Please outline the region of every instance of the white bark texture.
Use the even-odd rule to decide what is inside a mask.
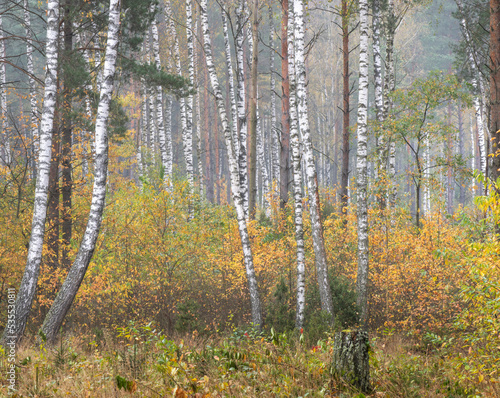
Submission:
[[[386,51],[384,85],[384,110],[383,114],[384,120],[386,119],[393,106],[392,99],[390,95],[395,89],[394,56],[394,40],[397,27],[397,19],[394,10],[394,4],[393,0],[388,0],[386,14]],[[395,178],[396,148],[393,138],[388,144],[388,181],[390,181],[389,192],[389,208],[395,208],[397,188],[394,182]]]
[[[304,45],[304,6],[302,0],[293,0],[294,22],[294,33],[296,81],[296,92],[299,126],[303,142],[303,154],[306,165],[306,177],[309,196],[309,205],[311,220],[311,225],[316,268],[322,309],[332,316],[333,323],[334,312],[329,282],[326,256],[320,212],[320,206],[317,177],[316,168],[313,153],[313,148],[309,124],[306,85],[306,75]]]
[[[187,177],[191,190],[194,185],[193,150],[193,96],[191,93],[187,98],[185,106],[186,108],[186,133],[184,146],[186,161],[186,169]],[[192,0],[186,0],[186,29],[188,58],[188,74],[191,87],[194,87],[194,46],[193,23]]]
[[[486,139],[484,117],[485,113],[483,103],[481,99],[485,93],[481,83],[481,77],[477,68],[469,32],[467,28],[465,18],[461,18],[461,23],[462,31],[467,43],[467,53],[469,66],[472,73],[472,78],[471,83],[475,92],[476,92],[473,97],[473,101],[478,132],[478,144],[480,164],[480,172],[486,175],[487,160],[486,145]],[[461,9],[460,2],[457,3]]]
[[[29,84],[30,112],[30,139],[32,140],[32,144],[34,161],[34,171],[36,168],[36,161],[39,149],[38,123],[37,116],[37,109],[36,88],[34,76],[33,57],[33,45],[30,14],[28,7],[28,0],[24,0],[23,6],[24,8],[24,20],[26,36],[26,46],[27,68]],[[32,174],[36,176],[36,171]]]
[[[234,85],[234,75],[233,71],[231,53],[229,37],[228,30],[228,23],[226,15],[226,11],[222,8],[221,13],[223,26],[223,30],[225,49],[226,66],[228,71],[228,76],[229,92],[231,108],[231,117],[232,121],[231,126],[232,136],[236,160],[239,156],[239,147],[238,124],[238,116],[236,99]]]
[[[476,166],[476,147],[475,149],[476,143],[475,136],[474,132],[472,116],[470,116],[470,134],[471,142],[470,140],[471,150],[471,170],[474,170]],[[472,177],[471,182],[472,195],[474,196],[475,194],[475,187],[476,181],[475,177]]]
[[[164,168],[163,181],[166,190],[171,189],[172,179],[171,171],[167,174],[168,166],[168,159],[166,143],[166,136],[164,123],[163,104],[163,90],[161,86],[156,86],[156,113],[158,132],[159,149],[163,168]],[[156,68],[161,71],[160,50],[158,28],[156,19],[151,23],[152,42],[153,52]]]
[[[293,172],[293,189],[295,220],[295,232],[297,259],[297,292],[296,315],[296,328],[300,330],[304,325],[305,295],[305,251],[303,225],[302,181],[300,145],[296,97],[296,83],[294,53],[294,39],[293,35],[294,29],[294,24],[293,11],[290,6],[287,32],[288,36],[288,62],[289,84],[290,88],[289,92],[290,116],[290,140],[292,156]]]
[[[235,45],[236,53],[237,88],[237,106],[238,120],[239,150],[238,158],[240,187],[245,215],[248,215],[248,205],[249,185],[248,176],[247,153],[247,127],[246,104],[245,86],[244,77],[244,56],[243,49],[245,21],[245,14],[244,10],[245,0],[240,0],[240,3],[236,11],[237,17]]]
[[[357,301],[360,312],[360,321],[363,326],[365,324],[367,317],[368,298],[367,287],[369,267],[368,262],[368,240],[367,177],[367,141],[368,85],[368,0],[359,0],[360,33],[359,58],[359,77],[357,126],[357,172],[356,176],[357,188],[357,218],[358,252],[357,291]]]
[[[120,23],[120,0],[110,0],[108,31],[103,74],[103,80],[101,85],[100,96],[97,112],[95,132],[96,142],[95,177],[94,181],[92,199],[88,222],[75,260],[42,325],[42,331],[50,342],[54,342],[66,315],[69,310],[83,279],[93,254],[101,225],[105,201],[108,161],[108,125],[110,102],[111,102],[116,65]]]
[[[52,143],[52,134],[57,91],[58,46],[59,22],[59,0],[49,0],[47,6],[47,31],[46,54],[46,68],[44,98],[42,111],[38,165],[32,225],[26,266],[16,300],[16,308],[15,331],[12,336],[4,334],[3,339],[19,342],[24,332],[35,294],[41,262],[47,209],[49,177]]]
[[[191,188],[193,184],[193,165],[192,142],[192,104],[190,105],[189,101],[184,98],[180,98],[180,112],[183,146],[187,177]],[[175,27],[173,15],[168,0],[165,4],[166,13],[169,21],[170,31],[173,40],[174,54],[176,73],[180,76],[182,76],[182,70],[180,54],[179,42]],[[190,31],[191,27],[186,30]]]
[[[376,118],[378,123],[382,123],[384,119],[383,85],[382,82],[382,65],[380,41],[380,0],[373,0],[372,10],[373,12],[372,20],[373,36],[373,53],[374,75],[375,98]],[[377,159],[376,174],[378,179],[380,179],[385,170],[386,144],[384,135],[381,133],[376,137]]]
[[[207,0],[202,0],[200,4],[204,49],[206,62],[211,84],[215,97],[219,115],[223,129],[228,156],[228,163],[230,171],[232,195],[236,211],[238,225],[242,246],[252,310],[252,321],[256,327],[262,327],[262,320],[261,307],[256,276],[254,268],[252,251],[246,222],[246,218],[240,191],[238,170],[232,138],[224,103],[224,100],[217,76],[213,59],[209,32],[207,10]]]
[[[426,136],[424,140],[424,185],[423,208],[425,217],[430,216],[431,207],[430,198],[430,145],[429,134],[425,133]]]
[[[1,136],[3,153],[0,154],[2,162],[7,165],[11,164],[11,151],[8,131],[7,114],[7,98],[6,75],[6,61],[5,40],[3,26],[2,16],[0,13],[0,105],[1,113],[0,111],[1,127]]]

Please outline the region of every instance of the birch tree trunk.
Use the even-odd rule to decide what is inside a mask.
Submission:
[[[235,153],[236,158],[240,157],[239,156],[239,152],[240,148],[239,144],[238,125],[238,114],[236,97],[234,87],[234,75],[233,71],[231,53],[229,37],[228,30],[228,23],[226,15],[226,11],[224,9],[221,11],[223,26],[223,31],[225,47],[226,66],[228,71],[228,77],[229,93],[231,108],[231,125],[232,137]]]
[[[281,54],[282,58],[281,67],[282,80],[281,85],[281,102],[282,108],[281,123],[280,177],[280,183],[279,187],[280,197],[280,209],[283,210],[288,200],[288,188],[290,168],[289,162],[290,152],[290,127],[289,92],[288,57],[288,46],[287,42],[288,32],[287,34],[289,17],[289,0],[281,0],[282,11],[281,30]]]
[[[161,86],[156,86],[156,112],[158,132],[160,155],[164,172],[163,182],[166,189],[170,191],[172,184],[172,179],[171,168],[169,170],[165,128],[164,125],[163,102],[163,90]],[[154,19],[151,24],[152,42],[153,52],[156,68],[161,71],[160,51],[158,29],[156,19]],[[154,11],[154,6],[152,6],[152,11]]]
[[[186,169],[187,177],[191,190],[194,186],[194,178],[193,143],[193,95],[190,93],[186,100],[185,106],[186,110],[186,132],[184,146],[186,161]],[[186,0],[186,29],[188,58],[188,76],[191,87],[194,87],[194,46],[193,23],[192,0]]]
[[[57,91],[58,44],[59,24],[59,0],[49,0],[47,7],[47,27],[46,58],[46,69],[44,98],[41,123],[38,165],[31,235],[29,244],[27,261],[20,287],[16,299],[15,323],[13,329],[5,329],[2,341],[19,343],[22,338],[28,319],[35,293],[40,268],[45,230],[45,224],[47,207],[50,163],[51,159],[52,139],[52,133]]]
[[[424,190],[423,205],[424,213],[425,217],[429,217],[431,209],[430,196],[430,142],[428,133],[423,133],[425,134],[424,143]]]
[[[108,160],[108,124],[110,103],[112,95],[117,56],[117,50],[119,41],[120,15],[120,0],[110,0],[109,23],[103,74],[103,80],[101,85],[100,96],[96,119],[95,142],[96,147],[95,174],[91,206],[88,221],[82,241],[75,260],[42,325],[42,331],[50,343],[54,343],[63,321],[70,308],[83,279],[93,254],[100,229],[105,202]]]
[[[297,257],[297,293],[296,316],[296,328],[300,330],[304,325],[305,295],[305,251],[303,225],[302,183],[300,144],[296,97],[296,79],[294,57],[294,42],[293,38],[294,26],[293,12],[290,9],[288,23],[288,38],[287,42],[288,48],[288,65],[289,75],[290,127],[290,137],[292,154],[293,174],[293,186],[295,221],[295,233]]]
[[[462,31],[467,44],[467,50],[468,62],[472,75],[471,83],[475,92],[473,98],[473,103],[475,111],[476,123],[477,123],[479,140],[478,145],[479,149],[480,171],[486,176],[486,166],[487,160],[485,131],[484,118],[485,113],[483,104],[481,99],[484,93],[484,88],[480,84],[481,78],[474,55],[473,45],[466,23],[465,16],[461,20]],[[463,11],[460,0],[457,4],[462,15],[464,11]]]
[[[11,160],[11,153],[9,136],[7,128],[8,127],[7,118],[7,97],[6,74],[6,59],[5,42],[2,18],[2,15],[0,14],[0,86],[0,96],[1,110],[0,115],[2,131],[3,149],[4,152],[2,158],[3,163],[10,166]]]
[[[270,128],[271,146],[270,157],[271,161],[270,174],[270,181],[271,185],[275,189],[274,193],[276,196],[279,192],[280,170],[280,165],[279,161],[280,157],[280,150],[279,146],[280,140],[280,134],[277,128],[276,103],[276,87],[275,70],[274,37],[275,35],[273,21],[273,16],[272,7],[269,5],[269,28],[270,32],[269,39],[269,45],[271,49],[270,54],[270,99],[271,113]]]
[[[309,207],[311,219],[311,225],[316,268],[322,310],[326,311],[331,317],[332,323],[334,319],[334,312],[328,276],[326,253],[324,243],[322,223],[320,213],[320,206],[317,177],[316,168],[313,155],[313,148],[310,133],[310,128],[308,116],[308,111],[306,87],[306,73],[304,51],[304,27],[303,4],[302,0],[293,0],[294,24],[295,60],[296,76],[296,88],[299,128],[302,136],[303,144],[303,154],[306,165],[306,170],[307,186],[309,194]]]
[[[374,78],[375,96],[376,119],[380,125],[383,121],[384,114],[383,109],[383,95],[382,72],[382,66],[380,42],[380,0],[374,0],[372,6],[373,50]],[[385,182],[386,162],[386,140],[383,133],[380,131],[376,138],[377,159],[375,173],[376,171],[378,198],[380,208],[385,208],[386,194],[384,186]]]
[[[215,96],[220,119],[222,124],[228,155],[228,160],[230,171],[232,195],[235,207],[243,252],[251,304],[252,317],[252,321],[255,326],[259,328],[262,326],[262,320],[261,307],[257,281],[253,263],[253,259],[243,202],[239,185],[239,181],[238,169],[233,145],[231,132],[228,121],[221,89],[218,80],[212,56],[211,42],[209,34],[207,10],[207,0],[202,0],[200,5],[205,57],[212,88]]]
[[[384,91],[383,95],[384,101],[384,107],[383,118],[386,119],[392,108],[392,100],[390,94],[394,91],[395,87],[394,62],[394,40],[397,27],[397,19],[394,10],[394,5],[393,0],[388,0],[386,18],[386,55],[385,64],[386,66],[384,80]],[[394,208],[396,200],[396,185],[394,181],[395,177],[396,148],[394,140],[392,138],[388,143],[388,180],[390,183],[388,197],[390,208]]]
[[[33,162],[33,178],[36,178],[37,160],[39,145],[37,111],[36,87],[35,83],[33,61],[33,44],[31,28],[31,22],[29,10],[28,0],[24,0],[23,6],[24,8],[24,19],[26,38],[26,45],[27,67],[29,86],[30,110],[30,137],[32,141],[31,148],[32,146]]]
[[[252,0],[253,9],[252,10],[252,30],[251,51],[252,55],[251,74],[250,111],[250,124],[249,128],[250,136],[250,142],[249,161],[250,165],[249,182],[249,219],[255,219],[257,190],[257,101],[258,69],[258,0]]]
[[[238,156],[240,188],[244,211],[246,217],[248,214],[248,177],[247,154],[247,124],[245,98],[244,65],[244,52],[243,52],[245,12],[244,11],[245,0],[241,0],[236,11],[237,19],[235,44],[236,54],[237,88],[237,100],[239,147],[239,156]]]
[[[360,310],[360,323],[364,326],[367,320],[368,304],[368,294],[367,290],[368,274],[369,270],[368,265],[368,240],[367,177],[367,121],[368,99],[368,0],[359,0],[360,33],[359,74],[359,88],[357,124],[357,172],[356,176],[357,186],[357,219],[358,253],[357,290],[357,303]]]

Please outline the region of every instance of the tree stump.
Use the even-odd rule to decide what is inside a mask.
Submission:
[[[347,383],[359,388],[363,392],[371,392],[369,372],[369,341],[367,331],[355,330],[356,331],[347,330],[335,334],[333,357],[333,365],[334,375]]]

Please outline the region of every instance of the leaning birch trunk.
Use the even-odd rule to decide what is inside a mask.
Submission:
[[[171,189],[172,181],[172,175],[167,173],[168,165],[168,158],[166,144],[166,136],[164,124],[163,103],[163,90],[161,86],[156,86],[156,111],[159,145],[160,155],[164,172],[163,182],[166,190]],[[161,71],[160,50],[158,28],[156,20],[155,18],[151,23],[152,45],[156,68]],[[154,11],[154,7],[153,5],[152,11]]]
[[[368,4],[367,0],[359,0],[360,26],[359,81],[359,90],[357,124],[357,172],[356,176],[357,188],[357,224],[358,246],[357,296],[357,303],[360,310],[360,322],[364,327],[367,319],[368,305],[368,296],[367,287],[369,267],[368,264],[368,243],[367,180],[367,121],[368,99]]]
[[[300,330],[304,325],[305,295],[305,251],[303,225],[302,183],[302,177],[300,147],[300,142],[298,126],[296,95],[296,84],[294,54],[294,42],[293,37],[294,27],[293,10],[290,8],[288,23],[288,38],[287,42],[288,48],[288,72],[290,89],[289,94],[290,110],[290,136],[292,156],[293,172],[293,188],[295,219],[295,233],[297,257],[297,293],[296,316],[296,328]]]
[[[105,202],[108,161],[108,127],[109,111],[113,88],[116,65],[120,23],[120,0],[110,0],[109,23],[103,75],[100,93],[100,98],[97,112],[95,136],[96,155],[95,164],[95,177],[93,189],[92,200],[87,226],[76,258],[42,325],[42,332],[50,343],[54,342],[64,319],[71,306],[83,279],[93,254],[100,229]]]
[[[314,162],[312,140],[310,134],[310,129],[308,117],[308,112],[306,86],[306,75],[304,49],[304,27],[303,4],[303,0],[293,0],[294,22],[295,61],[296,75],[296,93],[297,101],[299,126],[302,137],[304,148],[303,154],[306,164],[306,170],[307,186],[309,194],[309,205],[311,220],[311,225],[315,260],[322,310],[327,312],[331,317],[331,321],[334,322],[334,312],[328,276],[326,253],[324,242],[323,231],[320,213],[320,206],[316,167]]]
[[[33,177],[36,178],[36,161],[39,148],[38,126],[37,115],[36,117],[37,108],[36,89],[34,76],[33,57],[33,44],[31,26],[30,13],[28,7],[28,0],[24,0],[23,6],[24,8],[24,20],[26,36],[26,44],[27,68],[29,84],[30,110],[30,138],[32,141],[31,147],[33,148]]]
[[[207,0],[202,0],[200,4],[205,58],[210,79],[223,129],[228,155],[228,163],[230,171],[232,195],[236,211],[238,225],[242,246],[251,303],[252,321],[255,326],[260,328],[262,325],[262,320],[261,307],[257,281],[253,263],[253,259],[242,199],[239,184],[238,166],[237,166],[231,133],[225,109],[224,101],[216,73],[215,66],[213,61],[211,45],[208,26],[207,5]]]
[[[371,388],[369,370],[369,340],[367,331],[351,331],[347,330],[335,334],[333,354],[333,372],[335,377],[341,379],[342,381],[352,385],[359,389],[364,393],[371,392]]]
[[[247,154],[247,124],[245,98],[244,65],[243,43],[244,41],[244,23],[245,19],[244,8],[245,0],[240,0],[240,3],[236,11],[237,19],[235,44],[236,56],[237,86],[236,94],[237,100],[239,147],[239,154],[238,158],[240,187],[244,210],[246,216],[248,213],[248,177]]]
[[[44,238],[48,196],[49,173],[52,145],[52,134],[57,91],[58,46],[59,18],[59,0],[48,1],[47,20],[46,66],[45,86],[40,135],[40,142],[38,162],[38,172],[36,184],[31,236],[29,244],[27,262],[16,300],[15,320],[14,329],[5,328],[3,338],[4,343],[8,340],[18,343],[22,338],[30,312],[36,289],[42,256],[43,242]]]

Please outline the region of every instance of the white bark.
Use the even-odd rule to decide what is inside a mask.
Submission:
[[[252,310],[252,321],[256,327],[262,327],[262,320],[260,299],[258,289],[257,281],[254,268],[253,259],[243,203],[240,191],[238,170],[233,145],[231,132],[228,121],[221,89],[218,80],[212,56],[211,42],[209,34],[207,10],[207,0],[202,0],[200,4],[203,36],[205,56],[210,79],[223,129],[228,155],[228,160],[230,171],[232,195],[236,211],[238,225],[242,246]]]
[[[38,123],[37,114],[37,109],[36,88],[34,76],[33,57],[33,44],[31,28],[31,23],[29,9],[28,0],[24,0],[23,6],[24,8],[24,20],[26,36],[26,44],[27,68],[29,84],[30,112],[30,139],[32,140],[32,144],[34,161],[34,171],[33,175],[36,176],[36,161],[39,149]]]
[[[2,16],[0,13],[0,107],[1,111],[0,112],[1,126],[2,128],[3,154],[1,154],[3,163],[10,166],[11,160],[11,153],[9,136],[7,128],[8,128],[7,117],[7,98],[6,75],[6,64],[5,39],[3,35],[4,33],[2,20]]]
[[[113,88],[119,39],[120,17],[120,0],[110,0],[109,21],[103,76],[100,93],[100,98],[97,111],[95,132],[96,144],[95,175],[91,205],[88,222],[75,260],[43,323],[42,330],[49,342],[54,342],[64,319],[76,295],[87,269],[93,254],[100,229],[105,202],[108,161],[108,127],[109,111]]]
[[[34,297],[41,263],[47,207],[50,162],[51,158],[53,122],[56,102],[57,85],[59,14],[59,0],[49,0],[47,6],[47,27],[46,58],[46,69],[44,98],[41,122],[40,141],[37,176],[31,234],[26,265],[16,301],[15,324],[14,333],[8,333],[6,328],[3,338],[5,342],[10,341],[19,342],[24,332]]]
[[[384,91],[383,96],[384,100],[383,115],[383,119],[386,119],[393,106],[391,95],[395,88],[394,59],[394,40],[397,27],[397,19],[394,12],[394,5],[393,0],[388,0],[387,4],[386,19],[386,51],[384,85]],[[396,186],[394,182],[395,176],[395,166],[396,160],[395,156],[396,152],[395,142],[392,139],[388,144],[388,181],[390,182],[389,191],[389,207],[394,209],[396,200]]]
[[[228,30],[228,23],[226,15],[226,11],[222,8],[221,13],[223,26],[223,30],[225,49],[226,66],[228,71],[228,76],[229,92],[231,108],[231,128],[236,159],[239,157],[239,146],[238,125],[237,123],[238,119],[238,115],[236,99],[234,85],[234,75],[233,71],[231,53]]]
[[[471,170],[475,170],[476,164],[476,154],[475,145],[476,143],[474,131],[473,124],[472,116],[470,116],[470,135],[471,139],[470,143],[471,147]],[[474,198],[475,194],[475,188],[476,180],[474,176],[473,175],[471,182],[472,195]]]
[[[192,105],[184,98],[180,98],[180,112],[184,155],[186,166],[186,172],[190,186],[192,187],[193,183],[193,166],[192,143]],[[172,13],[169,2],[165,2],[165,7],[173,41],[175,66],[177,75],[182,76],[182,69],[180,55],[179,42],[175,27]],[[186,31],[190,31],[191,27],[190,25]]]
[[[482,85],[481,77],[477,68],[472,47],[472,42],[466,24],[465,18],[461,18],[461,23],[462,31],[467,43],[467,51],[469,66],[472,73],[472,78],[471,83],[475,92],[473,97],[473,101],[478,132],[478,142],[480,165],[480,170],[483,175],[486,175],[487,160],[486,145],[486,139],[484,117],[485,113],[482,98],[484,94],[484,89]],[[460,2],[458,2],[460,10],[461,9]]]
[[[171,188],[172,180],[172,174],[167,173],[168,165],[168,159],[166,143],[166,136],[164,124],[163,103],[163,90],[161,86],[156,86],[156,113],[158,132],[160,155],[164,170],[163,181],[165,189],[169,190]],[[153,20],[151,25],[152,41],[153,52],[156,68],[160,71],[162,67],[161,65],[158,29],[156,20]]]
[[[363,326],[366,322],[368,301],[367,286],[369,269],[368,260],[368,238],[367,179],[367,140],[368,84],[368,0],[359,0],[360,35],[359,56],[359,77],[357,127],[357,171],[356,175],[357,189],[357,218],[358,252],[357,291],[357,301],[360,312],[360,321]]]
[[[429,134],[425,133],[426,136],[424,140],[424,179],[423,183],[424,185],[423,208],[425,217],[429,217],[431,209],[430,196],[430,145]]]
[[[288,64],[289,82],[290,88],[289,93],[290,115],[290,140],[292,156],[293,172],[293,189],[295,220],[295,232],[297,259],[297,292],[296,315],[296,328],[300,330],[304,325],[305,295],[305,251],[303,225],[302,181],[301,159],[296,96],[296,83],[294,53],[294,24],[293,11],[290,6],[287,32],[288,36]]]
[[[245,0],[240,0],[240,3],[236,11],[237,17],[235,45],[236,53],[237,89],[237,101],[239,148],[238,160],[239,170],[239,175],[241,194],[245,215],[248,215],[248,205],[249,185],[248,176],[247,153],[247,130],[246,101],[244,75],[244,56],[243,49],[245,21],[245,14],[244,10]]]
[[[309,207],[311,219],[311,225],[316,268],[322,309],[332,316],[333,323],[334,312],[329,282],[326,256],[320,212],[320,206],[316,168],[314,160],[313,149],[308,116],[308,111],[306,87],[306,76],[304,46],[304,21],[303,0],[293,0],[294,22],[295,61],[296,75],[296,92],[299,126],[303,142],[303,154],[306,165],[306,177],[309,196]]]
[[[186,104],[186,139],[184,143],[186,162],[186,169],[188,181],[191,188],[194,186],[193,152],[193,95],[191,94],[187,97]],[[192,88],[194,85],[194,42],[193,29],[192,0],[186,0],[186,31],[187,39],[188,61],[188,69],[189,81]]]
[[[382,64],[380,42],[380,0],[373,0],[372,10],[373,9],[372,25],[373,29],[373,53],[374,75],[375,98],[376,118],[378,123],[382,123],[384,119],[383,84],[382,83]],[[380,179],[385,170],[386,145],[386,141],[383,133],[379,133],[376,138],[377,160],[376,174],[378,179]]]

